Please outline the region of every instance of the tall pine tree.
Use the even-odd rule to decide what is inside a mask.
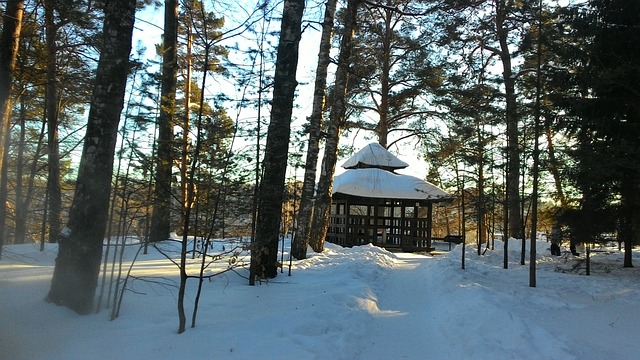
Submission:
[[[632,0],[594,0],[585,8],[575,12],[574,26],[580,36],[590,40],[586,45],[586,57],[582,63],[583,97],[574,105],[574,110],[582,120],[578,147],[575,153],[578,163],[575,180],[583,195],[578,218],[584,220],[583,232],[581,241],[592,241],[603,231],[618,230],[619,239],[625,243],[624,267],[632,267],[632,246],[637,243],[640,232],[640,38],[640,2]],[[604,216],[613,212],[615,216]],[[620,201],[616,201],[617,194]]]
[[[111,0],[105,4],[102,44],[84,144],[74,197],[67,225],[62,231],[50,290],[47,296],[47,301],[70,308],[80,314],[87,314],[92,310],[102,255],[102,249],[107,223],[114,155],[119,121],[124,102],[125,88],[129,71],[129,60],[136,6],[136,0]]]
[[[258,212],[256,232],[256,236],[252,245],[250,284],[256,279],[269,279],[277,276],[277,257],[278,243],[284,194],[285,174],[286,173],[294,94],[297,84],[296,75],[302,18],[305,6],[305,0],[285,0],[284,4],[273,89],[273,99],[264,160],[264,174],[258,196]]]

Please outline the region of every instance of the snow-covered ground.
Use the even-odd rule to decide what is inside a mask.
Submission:
[[[247,285],[247,270],[242,268],[205,281],[196,327],[177,335],[177,269],[154,249],[138,258],[133,273],[142,277],[129,283],[119,318],[109,322],[109,310],[94,315],[80,316],[67,309],[43,302],[49,286],[56,250],[55,244],[40,253],[36,245],[6,246],[0,264],[0,359],[323,359],[639,359],[640,351],[637,330],[640,319],[640,275],[638,268],[622,269],[622,254],[614,249],[593,254],[591,276],[584,276],[584,257],[550,258],[547,243],[538,243],[537,288],[528,287],[529,266],[520,266],[518,252],[510,252],[509,269],[503,269],[502,242],[496,242],[496,249],[478,257],[473,246],[467,246],[466,271],[460,268],[461,247],[435,257],[389,252],[369,245],[350,249],[327,244],[325,251],[306,260],[293,262],[292,276],[287,276],[286,260],[284,272],[270,282],[252,287]],[[188,289],[188,320],[195,295],[196,280],[191,280]],[[125,258],[131,260],[137,246],[130,246]],[[511,242],[510,249],[520,249],[519,242]],[[640,261],[640,251],[635,251],[633,260]]]

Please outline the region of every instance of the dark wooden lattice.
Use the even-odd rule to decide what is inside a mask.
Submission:
[[[329,227],[326,241],[348,247],[367,244],[371,244],[389,249],[397,249],[405,251],[429,251],[433,250],[431,243],[432,216],[433,202],[422,200],[390,199],[368,198],[335,193],[332,203]]]

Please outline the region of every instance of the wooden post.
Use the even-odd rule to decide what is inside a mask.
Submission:
[[[427,209],[427,247],[431,249],[432,239],[432,225],[433,207],[433,203],[429,201]]]

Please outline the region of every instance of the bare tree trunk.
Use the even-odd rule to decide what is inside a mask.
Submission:
[[[638,170],[634,170],[634,180],[633,185],[635,188],[631,194],[633,203],[634,201],[633,211],[627,213],[627,217],[629,217],[630,235],[627,239],[624,239],[624,254],[623,267],[628,268],[633,267],[633,263],[632,259],[633,255],[633,248],[637,245],[640,238],[640,217],[638,205],[640,202],[639,189],[640,191],[640,174]]]
[[[478,159],[478,168],[477,191],[477,254],[481,256],[481,245],[484,239],[484,229],[483,225],[485,216],[484,211],[484,188],[485,184],[484,173],[484,143],[482,131],[479,119],[476,123],[476,128],[478,139],[478,147],[477,151]]]
[[[632,258],[633,248],[637,241],[637,222],[638,212],[637,205],[639,201],[638,190],[638,181],[639,175],[638,170],[632,168],[628,168],[623,170],[621,185],[621,192],[623,215],[620,220],[620,238],[624,243],[624,254],[623,267],[628,268],[633,267]]]
[[[277,255],[286,169],[287,165],[291,118],[295,89],[297,85],[296,76],[296,70],[298,62],[299,43],[301,36],[301,25],[305,4],[305,0],[284,0],[283,15],[275,70],[272,106],[265,151],[264,166],[264,174],[258,196],[258,211],[256,235],[252,248],[251,259],[252,278],[265,279],[276,277],[278,264]]]
[[[261,128],[262,114],[263,94],[265,90],[264,82],[265,76],[265,60],[264,51],[265,37],[266,35],[263,28],[260,39],[258,43],[259,53],[258,91],[256,125],[255,162],[254,174],[255,178],[254,183],[252,203],[251,234],[250,242],[255,244],[258,210],[258,203],[259,189],[262,172],[261,173],[260,150],[260,141],[262,134]],[[251,261],[249,270],[250,274],[249,285],[251,286],[255,285],[255,277],[252,275],[256,273],[253,267],[255,263]]]
[[[0,252],[1,254],[3,244],[5,240],[7,233],[6,229],[7,225],[7,218],[8,210],[6,205],[8,198],[8,166],[4,166],[0,168],[0,220]],[[4,149],[9,148],[11,141],[11,137],[7,135],[4,139],[4,144],[0,144]],[[10,122],[6,122],[4,130],[8,135],[10,130]],[[6,163],[9,153],[5,151],[3,157],[4,155],[3,163],[7,164]]]
[[[551,117],[547,113],[544,123],[547,147],[548,159],[548,167],[551,174],[554,180],[554,183],[556,187],[556,192],[562,208],[566,208],[567,204],[566,196],[565,196],[560,173],[560,164],[556,156],[555,150],[555,146],[553,140],[553,136],[551,128]]]
[[[173,157],[173,134],[176,90],[177,84],[177,51],[178,5],[177,0],[165,0],[165,14],[164,39],[162,49],[163,58],[162,69],[162,82],[160,108],[160,114],[158,118],[158,127],[156,179],[154,204],[149,238],[151,242],[160,241],[170,237],[170,220],[172,192],[171,188]]]
[[[315,190],[316,171],[319,152],[320,132],[325,96],[328,67],[330,63],[330,51],[337,0],[328,0],[326,4],[316,73],[312,113],[308,119],[309,123],[309,139],[306,158],[304,179],[301,196],[300,209],[296,234],[291,249],[292,256],[298,259],[305,259],[310,236],[311,222],[313,211],[313,201]]]
[[[26,240],[26,216],[27,210],[24,198],[24,181],[23,181],[25,165],[24,160],[24,156],[26,132],[26,113],[24,96],[20,99],[19,122],[19,128],[20,126],[19,137],[17,147],[16,173],[15,182],[15,230],[14,243],[19,244],[24,244]]]
[[[11,93],[17,56],[22,25],[22,18],[24,11],[24,2],[21,0],[8,0],[6,6],[3,18],[2,34],[0,37],[0,63],[0,144],[5,144],[5,138],[9,136],[8,132],[8,128],[11,112]],[[0,169],[4,164],[4,154],[6,150],[4,146],[0,146]]]
[[[15,233],[16,241],[26,241],[27,235],[27,224],[29,211],[34,194],[35,178],[38,172],[38,167],[44,140],[46,128],[46,121],[42,121],[42,125],[36,146],[29,168],[28,177],[26,181],[26,190],[19,190],[16,187],[16,204]],[[21,142],[24,144],[25,141],[22,133],[23,133],[26,126],[24,122],[26,114],[21,113]],[[23,179],[24,172],[17,173],[17,179]],[[26,166],[21,159],[19,161],[19,169]],[[21,112],[25,109],[21,107]],[[17,180],[17,184],[22,183]]]
[[[38,174],[38,164],[44,143],[44,137],[46,129],[46,122],[43,121],[35,151],[33,153],[33,159],[29,168],[29,177],[26,184],[27,188],[22,197],[20,204],[21,211],[16,210],[16,237],[20,234],[25,234],[24,237],[26,237],[27,231],[27,222],[29,219],[28,212],[32,202],[34,192],[36,175]],[[18,206],[17,201],[15,206]]]
[[[11,97],[14,73],[19,45],[24,9],[24,4],[23,0],[8,0],[6,6],[3,18],[2,31],[0,38],[0,80],[0,175],[5,167],[5,155],[7,147],[5,145],[9,136],[9,128],[12,104]],[[0,215],[5,215],[0,218],[4,224],[6,217],[6,189],[0,189],[0,197],[4,197],[0,204]],[[0,234],[0,253],[1,255],[4,239],[4,230]]]
[[[49,233],[49,242],[55,243],[61,231],[62,223],[62,201],[60,185],[60,170],[58,128],[58,98],[57,67],[56,63],[57,55],[57,49],[55,41],[57,30],[54,20],[55,0],[45,0],[45,7],[46,38],[47,58],[46,110],[48,129],[48,174],[47,183],[48,203],[49,209],[48,213]]]
[[[108,217],[109,198],[118,125],[124,103],[125,87],[130,66],[129,59],[136,6],[136,0],[110,0],[105,7],[105,15],[103,27],[103,45],[98,65],[82,156],[78,172],[76,187],[67,225],[62,231],[50,290],[45,300],[70,308],[80,314],[88,314],[92,309],[100,268],[103,243]]]
[[[322,252],[324,249],[324,242],[327,234],[330,211],[330,207],[332,196],[333,177],[337,160],[338,144],[342,125],[338,123],[343,116],[344,111],[335,122],[331,120],[327,127],[327,136],[321,168],[320,180],[319,179],[313,219],[312,229],[309,244],[315,252]],[[336,101],[333,106],[337,106]]]
[[[201,148],[201,139],[202,123],[204,104],[207,74],[210,52],[210,45],[206,27],[203,28],[203,37],[206,42],[205,49],[203,75],[200,90],[200,101],[198,111],[196,128],[197,134],[192,163],[188,174],[185,174],[184,180],[189,182],[185,184],[184,205],[182,212],[184,221],[181,247],[180,268],[180,282],[178,294],[178,308],[179,322],[178,333],[184,332],[186,327],[186,314],[184,305],[184,301],[188,277],[186,265],[188,237],[190,226],[190,221],[192,205],[195,200],[195,176],[198,165],[198,161]],[[208,242],[202,244],[202,261],[205,261]],[[192,327],[195,327],[195,317],[197,313],[198,306],[198,302],[196,302],[192,319]],[[198,300],[200,296],[202,276],[200,281],[196,298]],[[200,9],[203,16],[205,12],[204,5],[200,2]],[[216,211],[219,201],[219,197],[216,203]],[[215,223],[215,217],[212,222]]]
[[[182,140],[181,169],[181,200],[183,205],[183,209],[187,207],[188,201],[187,187],[189,166],[188,167],[189,158],[188,154],[189,150],[190,116],[191,77],[191,60],[192,38],[190,25],[188,23],[186,36],[187,38],[186,71],[185,81],[184,96],[185,105],[182,129]],[[182,210],[181,217],[181,228],[184,228],[186,219],[185,218],[185,212]]]
[[[507,5],[505,0],[496,0],[496,30],[500,46],[500,57],[503,67],[503,79],[505,88],[506,104],[507,145],[508,157],[507,190],[509,202],[508,209],[509,228],[504,235],[516,238],[523,238],[522,229],[522,216],[520,210],[520,195],[519,191],[520,177],[520,149],[518,131],[518,116],[516,106],[515,78],[512,72],[512,65],[508,37],[508,29],[505,27],[508,13]]]
[[[537,283],[536,268],[536,261],[538,217],[539,181],[539,174],[540,152],[539,145],[542,92],[542,49],[541,39],[542,23],[542,0],[539,1],[537,28],[536,71],[536,86],[534,126],[534,136],[533,165],[532,173],[533,179],[532,204],[531,236],[530,243],[530,251],[529,286],[535,288]]]
[[[391,20],[392,22],[392,10],[388,9],[384,9],[384,32],[382,48],[383,48],[383,55],[381,67],[380,92],[380,97],[379,120],[377,127],[378,139],[379,144],[385,148],[388,148],[389,120],[389,103],[391,87],[390,86],[391,66],[390,62],[391,56],[391,44],[393,34]],[[387,0],[387,5],[391,7],[393,5]]]
[[[465,180],[464,175],[461,176],[458,169],[456,169],[456,181],[459,185],[459,189],[461,189],[460,214],[460,231],[462,238],[461,264],[461,269],[465,270],[466,266],[466,209],[465,186]]]
[[[340,46],[340,52],[334,87],[334,94],[327,131],[327,137],[322,165],[321,174],[318,186],[316,203],[313,218],[313,223],[310,244],[314,251],[321,252],[324,248],[324,242],[327,231],[332,193],[333,179],[337,158],[339,135],[344,122],[344,117],[346,105],[347,89],[352,48],[352,42],[356,24],[357,12],[362,0],[349,0],[346,11],[344,34]]]

